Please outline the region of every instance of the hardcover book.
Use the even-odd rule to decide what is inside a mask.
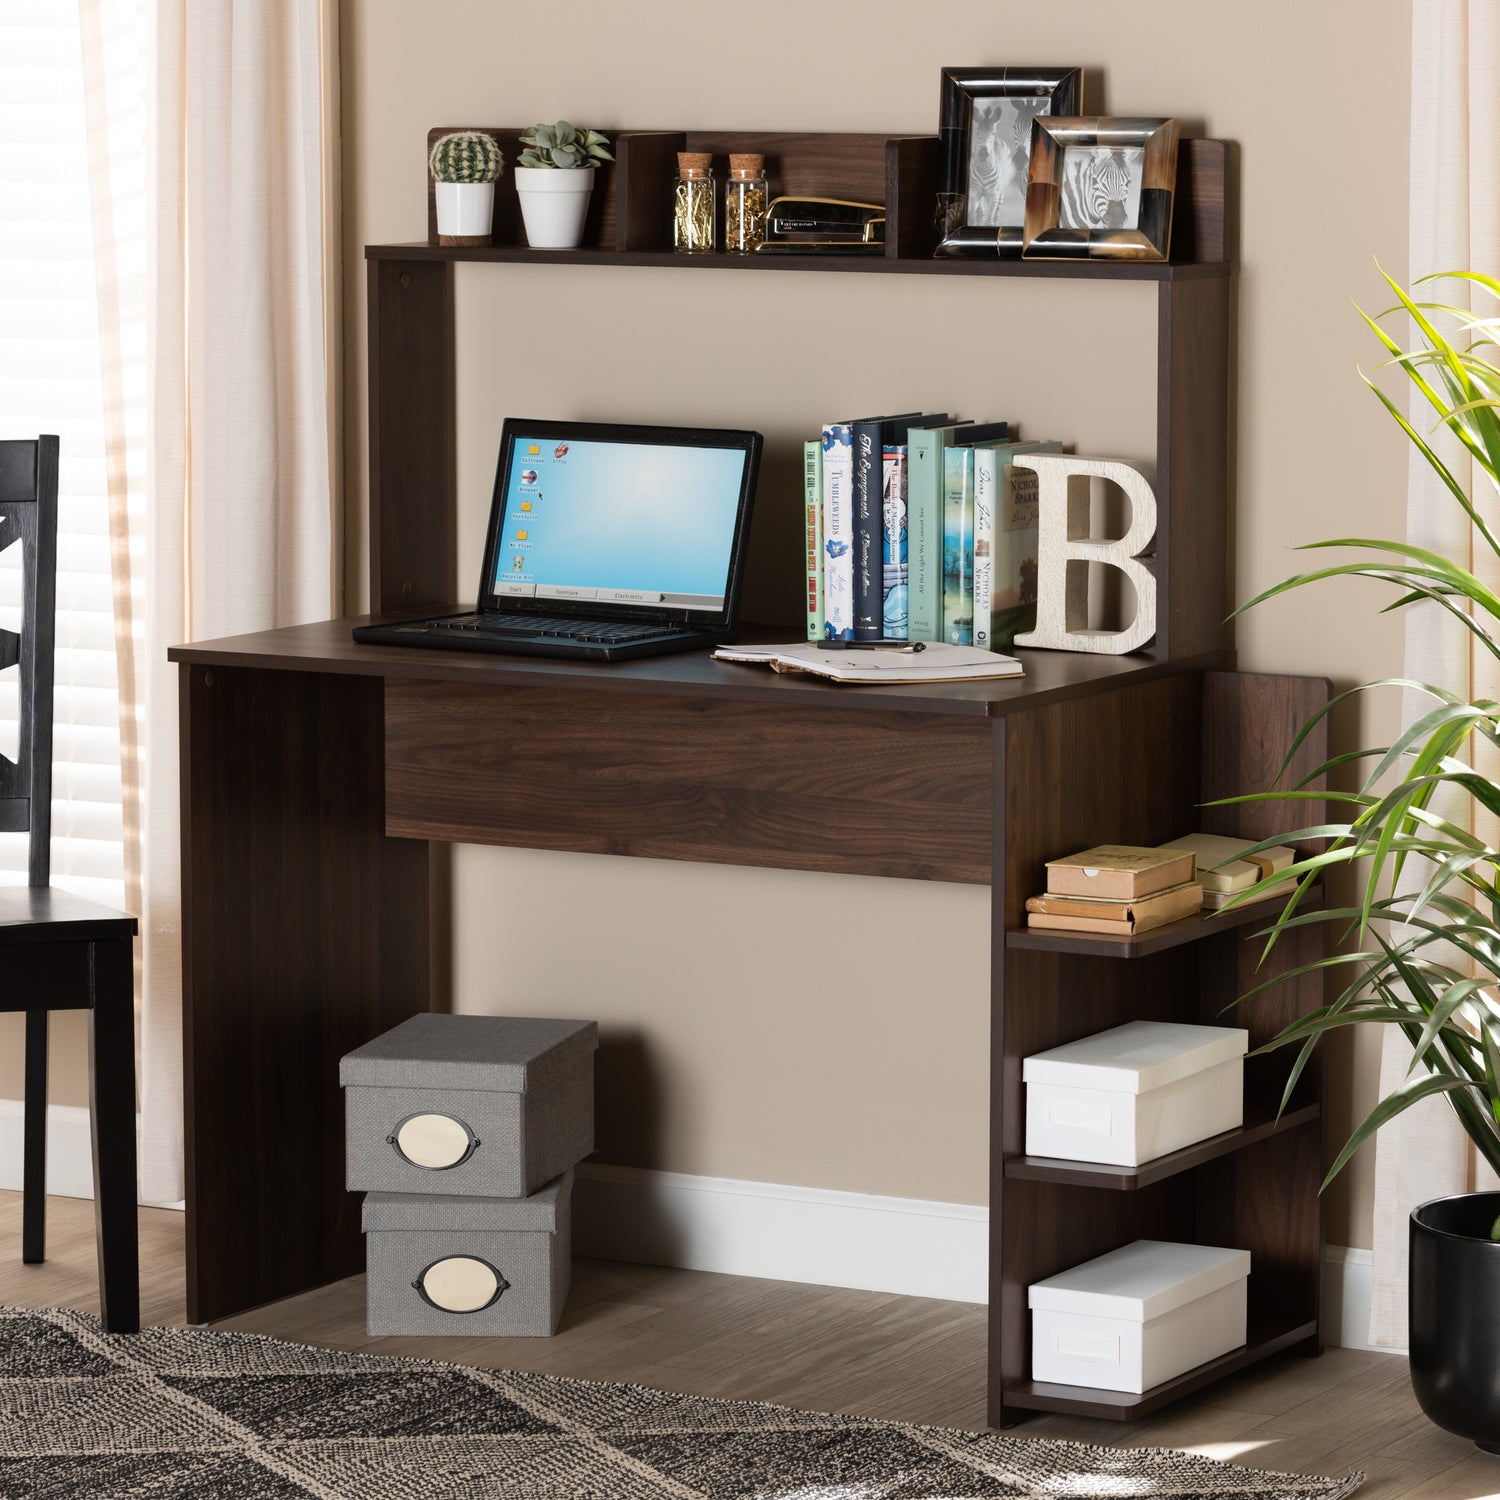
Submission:
[[[974,491],[974,449],[965,447],[948,448],[944,454],[942,582],[942,640],[953,645],[973,645]]]
[[[1135,900],[1194,880],[1193,851],[1140,846],[1101,845],[1046,864],[1048,895],[1090,896],[1113,900]]]
[[[908,485],[908,446],[900,445],[886,447],[883,457],[883,590],[882,611],[884,639],[907,639],[909,630],[908,601],[909,544],[907,495]]]
[[[824,579],[824,637],[831,639],[853,639],[853,530],[851,500],[853,464],[851,423],[831,423],[822,428],[823,493],[822,498],[823,533],[822,560]]]
[[[908,433],[908,638],[931,642],[942,641],[942,605],[944,452],[970,434],[1002,441],[1008,432],[1007,423],[974,424],[968,421],[912,430]]]
[[[1249,888],[1259,881],[1287,869],[1295,860],[1295,851],[1288,846],[1274,846],[1251,855],[1246,853],[1257,841],[1204,833],[1194,833],[1168,842],[1162,849],[1193,851],[1197,868],[1196,878],[1204,887],[1206,893],[1232,894]]]
[[[1122,935],[1132,935],[1187,918],[1198,912],[1202,903],[1202,887],[1195,882],[1188,882],[1140,899],[1123,901],[1073,896],[1043,895],[1027,899],[1028,925],[1037,928]]]
[[[946,423],[947,413],[908,412],[892,416],[859,420],[852,424],[852,499],[854,538],[854,637],[865,641],[883,638],[883,570],[885,554],[883,512],[883,456],[885,447],[905,441],[911,426]]]
[[[823,604],[822,525],[822,443],[817,439],[804,443],[804,462],[807,610],[807,631],[809,640],[815,641],[823,637],[825,616]]]
[[[992,649],[1008,649],[1017,634],[1035,629],[1038,539],[1038,477],[1034,471],[1016,467],[1012,461],[1018,454],[1062,451],[1058,441],[1012,444],[975,446],[974,605],[974,644]]]

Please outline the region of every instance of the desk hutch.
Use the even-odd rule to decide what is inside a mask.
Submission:
[[[451,265],[487,262],[520,279],[533,262],[786,274],[905,274],[1146,282],[1156,290],[1159,629],[1153,646],[1128,658],[1028,652],[1024,679],[850,690],[685,655],[606,666],[353,645],[347,619],[176,648],[181,690],[189,1319],[205,1322],[360,1270],[358,1201],[343,1191],[338,1056],[430,1003],[429,841],[454,841],[986,884],[992,889],[990,1420],[999,1427],[1040,1409],[1130,1419],[1280,1349],[1321,1350],[1321,1076],[1310,1067],[1280,1119],[1281,1054],[1249,1062],[1244,1127],[1134,1169],[1037,1159],[1024,1155],[1021,1058],[1131,1018],[1210,1021],[1255,981],[1316,957],[1318,934],[1304,929],[1256,970],[1264,908],[1191,919],[1128,941],[1026,931],[1023,900],[1043,884],[1043,861],[1098,842],[1158,843],[1196,826],[1258,838],[1289,830],[1277,805],[1201,811],[1204,799],[1268,786],[1297,725],[1327,696],[1324,682],[1232,673],[1225,629],[1230,277],[1226,144],[1184,142],[1171,264],[939,260],[931,256],[936,140],[871,136],[637,132],[620,136],[617,163],[597,184],[585,249],[567,252],[525,249],[510,194],[498,195],[495,245],[455,248],[426,243],[369,247],[370,601],[375,614],[453,603]],[[1136,1237],[1196,1240],[1252,1250],[1248,1345],[1140,1396],[1037,1384],[1030,1380],[1026,1285]],[[890,240],[884,259],[675,257],[665,249],[669,163],[675,150],[764,152],[780,190],[886,201]],[[1254,1044],[1319,1001],[1317,981],[1300,978],[1240,1008]],[[1324,755],[1315,735],[1297,757],[1306,769]],[[800,565],[800,537],[787,538],[788,567]],[[511,155],[518,131],[496,131]]]

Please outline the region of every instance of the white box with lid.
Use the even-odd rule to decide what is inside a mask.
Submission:
[[[1026,1093],[1026,1151],[1028,1155],[1130,1166],[1137,1166],[1243,1124],[1243,1073],[1249,1033],[1243,1029],[1138,1020],[1026,1058],[1022,1066]]]
[[[1140,1393],[1245,1344],[1250,1252],[1236,1249],[1141,1240],[1028,1287],[1032,1324],[1032,1377],[1040,1382]]]

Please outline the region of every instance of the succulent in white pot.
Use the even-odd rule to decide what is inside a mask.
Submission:
[[[435,142],[429,154],[429,167],[435,182],[439,243],[459,245],[482,245],[490,243],[493,216],[494,184],[503,171],[503,156],[495,139],[481,131],[463,131],[446,134]]]
[[[514,175],[529,245],[534,248],[576,248],[580,242],[597,164],[614,161],[607,138],[596,131],[578,128],[563,120],[552,124],[537,124],[519,138],[525,149],[517,160]]]

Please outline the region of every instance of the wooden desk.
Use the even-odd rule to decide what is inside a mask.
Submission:
[[[1177,933],[1134,962],[1124,945],[1038,944],[1022,931],[1024,898],[1042,885],[1042,861],[1099,841],[1160,842],[1196,825],[1279,833],[1276,808],[1204,818],[1201,799],[1269,783],[1293,728],[1326,693],[1326,683],[1212,671],[1218,657],[1169,662],[1028,652],[1022,681],[852,690],[689,655],[605,666],[354,645],[345,620],[177,648],[181,688],[189,1320],[206,1321],[361,1270],[358,1199],[344,1191],[339,1056],[430,1003],[428,839],[989,884],[992,890],[991,1419],[1000,1426],[1037,1407],[1132,1416],[1224,1372],[1213,1366],[1139,1399],[1031,1386],[1023,1289],[1031,1281],[1141,1235],[1237,1244],[1253,1250],[1252,1343],[1233,1365],[1295,1342],[1317,1347],[1321,1260],[1319,1082],[1312,1069],[1283,1128],[1270,1121],[1275,1069],[1251,1071],[1245,1133],[1130,1179],[1023,1158],[1020,1058],[1132,1017],[1211,1020],[1251,979],[1240,928],[1224,920]],[[1255,1041],[1312,1004],[1304,981],[1245,1010]],[[1287,966],[1305,956],[1312,936],[1277,956]],[[1299,759],[1314,765],[1323,748],[1310,742]]]

